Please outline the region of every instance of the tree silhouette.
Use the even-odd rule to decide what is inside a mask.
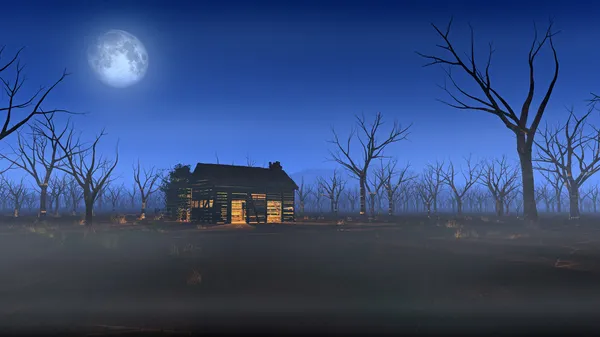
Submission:
[[[330,209],[333,214],[336,215],[338,214],[339,202],[340,197],[345,187],[346,181],[340,177],[339,173],[335,169],[332,176],[330,179],[318,178],[318,183],[321,188],[324,192],[324,194],[330,201]]]
[[[407,164],[402,168],[397,169],[397,160],[389,160],[386,165],[383,165],[374,173],[382,183],[387,195],[388,207],[388,216],[393,216],[395,209],[395,203],[398,198],[399,189],[409,181],[410,181],[416,177],[407,173],[411,164]]]
[[[380,127],[384,124],[382,115],[379,111],[375,116],[373,123],[368,124],[364,115],[356,117],[357,128],[352,129],[345,143],[341,142],[334,128],[332,128],[333,138],[329,142],[335,145],[335,150],[330,152],[331,159],[339,164],[346,169],[359,180],[360,196],[360,215],[366,215],[366,200],[367,178],[368,170],[372,161],[383,157],[383,150],[390,144],[406,139],[411,125],[404,128],[395,121],[390,131],[381,142],[378,138],[381,132]],[[356,136],[361,146],[362,158],[355,157],[351,148],[352,141]]]
[[[421,189],[425,188],[429,197],[421,200],[429,200],[428,198],[431,198],[431,202],[430,206],[432,206],[434,213],[437,213],[438,207],[438,200],[440,193],[442,187],[444,182],[444,162],[437,162],[434,164],[428,164],[425,169],[422,175],[421,184]]]
[[[26,197],[26,188],[24,183],[24,179],[22,177],[18,182],[4,178],[3,176],[2,179],[7,188],[8,192],[12,199],[13,203],[13,214],[14,218],[19,217],[19,213],[23,203]]]
[[[512,167],[507,161],[506,157],[502,155],[502,158],[493,160],[485,164],[482,169],[482,174],[480,178],[480,183],[486,187],[487,187],[495,202],[495,207],[497,216],[501,216],[505,213],[504,208],[509,194],[519,187],[518,180],[519,176],[517,167]]]
[[[552,39],[556,33],[552,31],[553,24],[551,20],[542,40],[538,39],[537,29],[528,55],[529,85],[525,99],[520,108],[520,112],[501,95],[497,87],[493,86],[490,74],[490,68],[493,51],[492,43],[489,47],[489,52],[486,63],[483,68],[476,63],[475,51],[474,32],[471,26],[470,51],[466,56],[466,60],[461,57],[449,38],[452,21],[451,19],[445,31],[432,24],[433,27],[444,43],[437,46],[450,54],[445,57],[435,56],[418,53],[417,54],[430,61],[426,66],[441,64],[448,67],[445,72],[453,87],[464,97],[460,98],[445,86],[443,88],[455,103],[442,102],[456,109],[481,111],[497,116],[505,126],[515,134],[516,138],[517,151],[520,161],[523,192],[523,206],[524,218],[530,223],[536,223],[538,219],[537,209],[535,201],[532,149],[537,130],[556,83],[559,72],[559,63],[556,50]],[[533,120],[529,125],[530,112],[536,89],[534,70],[534,62],[542,47],[547,44],[551,47],[554,61],[554,72],[551,80],[535,112]],[[457,68],[464,73],[474,82],[480,94],[472,92],[457,84],[451,72],[452,68]]]
[[[455,171],[454,164],[450,161],[445,171],[442,171],[442,178],[444,183],[449,186],[457,205],[457,213],[462,215],[464,195],[476,184],[482,173],[478,164],[472,164],[470,156],[465,159],[466,163],[466,171],[461,169],[461,173],[464,183],[460,185],[457,184],[456,179],[457,172]]]
[[[60,141],[59,144],[66,158],[66,163],[65,167],[56,167],[64,172],[71,175],[83,191],[83,197],[85,205],[85,225],[93,225],[93,207],[100,191],[106,184],[110,182],[112,173],[118,162],[119,157],[117,150],[115,160],[111,161],[97,154],[97,144],[105,134],[103,130],[96,138],[90,147],[83,149],[78,141],[74,141],[72,133],[65,141]]]
[[[67,137],[73,133],[73,129],[69,127],[68,121],[63,129],[57,130],[54,121],[54,114],[45,114],[43,120],[38,120],[35,124],[30,127],[30,140],[25,139],[21,133],[17,132],[17,148],[10,146],[13,155],[0,154],[0,158],[7,160],[14,166],[21,168],[33,178],[40,192],[40,203],[38,217],[45,218],[47,214],[47,206],[48,186],[54,169],[63,164],[63,160],[67,157],[59,152],[59,142],[63,137]]]
[[[62,74],[53,84],[48,87],[40,87],[35,93],[28,95],[21,93],[25,80],[23,74],[24,66],[21,65],[19,57],[24,48],[20,48],[8,62],[0,66],[0,80],[8,103],[0,105],[0,112],[5,114],[5,119],[0,130],[0,141],[18,130],[35,116],[44,115],[50,115],[54,113],[61,112],[72,114],[74,113],[63,109],[43,110],[42,105],[50,94],[68,75],[64,70]],[[16,113],[26,110],[24,117],[19,119],[15,122],[14,118]],[[0,47],[0,59],[1,57],[6,47]],[[11,69],[15,69],[11,77],[9,73]],[[24,95],[28,98],[21,99]],[[12,77],[12,81],[7,78]]]
[[[112,211],[114,215],[116,212],[117,205],[122,195],[124,189],[124,185],[122,184],[118,185],[108,184],[106,188],[107,192],[112,207]]]
[[[569,110],[569,117],[563,126],[555,128],[546,127],[541,134],[542,139],[536,143],[538,150],[538,158],[536,158],[536,169],[556,174],[561,177],[566,186],[569,193],[570,207],[570,219],[576,219],[580,218],[579,201],[580,196],[579,189],[589,178],[600,170],[600,131],[587,123],[588,116],[594,111],[591,107],[586,114],[579,118],[574,114],[573,109]],[[587,127],[593,129],[588,131]]]
[[[160,188],[160,185],[156,183],[159,182],[162,176],[163,172],[162,170],[158,170],[154,167],[152,167],[148,170],[144,168],[144,170],[140,169],[140,164],[138,159],[137,166],[135,164],[133,167],[134,177],[134,181],[140,193],[141,203],[141,212],[140,219],[145,219],[147,202],[149,197]]]
[[[296,193],[298,197],[299,207],[299,211],[301,215],[305,215],[305,208],[308,197],[312,194],[312,187],[305,184],[304,177],[301,177],[301,182],[298,189],[297,188]]]

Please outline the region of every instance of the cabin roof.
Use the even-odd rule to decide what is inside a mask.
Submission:
[[[195,168],[192,175],[197,180],[204,179],[209,180],[212,185],[217,186],[249,187],[254,188],[287,189],[294,190],[298,188],[296,184],[281,167],[280,165],[275,165],[270,168],[255,167],[231,165],[214,164],[198,163]]]

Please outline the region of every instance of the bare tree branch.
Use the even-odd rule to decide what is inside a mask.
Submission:
[[[536,169],[548,175],[557,175],[568,188],[570,199],[570,218],[575,219],[580,217],[579,204],[579,190],[585,182],[600,170],[600,130],[587,123],[587,119],[594,110],[591,106],[583,117],[577,117],[572,108],[568,110],[570,115],[562,126],[551,128],[547,126],[541,133],[541,140],[535,142],[538,150],[537,157],[534,161]],[[590,155],[589,159],[586,155]]]
[[[523,192],[524,214],[526,219],[531,222],[536,222],[538,217],[535,200],[532,159],[532,148],[536,133],[558,78],[559,70],[559,62],[554,44],[553,37],[558,33],[553,31],[553,21],[551,20],[543,37],[539,40],[537,29],[528,55],[528,90],[518,113],[516,105],[512,105],[499,92],[490,77],[490,66],[494,49],[490,43],[486,64],[482,66],[476,61],[474,31],[470,26],[470,55],[465,58],[460,56],[450,36],[452,19],[444,31],[432,24],[435,31],[444,43],[436,46],[442,50],[443,55],[417,54],[428,61],[424,66],[439,65],[445,68],[446,76],[450,81],[457,93],[453,93],[445,85],[441,88],[446,91],[454,103],[443,102],[451,107],[462,110],[482,111],[497,116],[505,126],[516,135],[517,149],[522,164],[521,173]],[[530,125],[529,119],[536,90],[534,63],[544,45],[549,45],[553,56],[554,64],[554,71],[551,79],[543,94]],[[457,69],[462,73],[476,86],[477,90],[470,91],[456,82],[451,72],[452,69]]]
[[[334,145],[335,150],[330,151],[330,159],[334,161],[350,172],[354,176],[359,180],[360,192],[360,215],[366,214],[366,195],[368,170],[371,163],[374,159],[384,158],[383,150],[389,145],[407,139],[411,125],[403,127],[395,121],[390,130],[381,141],[378,137],[382,132],[381,127],[384,123],[382,114],[378,111],[372,124],[367,122],[364,115],[356,116],[356,128],[352,129],[346,141],[341,141],[333,127],[332,129],[333,139],[328,142]],[[351,147],[353,139],[357,139],[360,144],[359,151],[363,153],[360,160],[353,155]]]
[[[118,162],[119,157],[117,148],[115,160],[111,161],[97,154],[97,145],[101,139],[105,134],[104,129],[95,139],[92,145],[82,150],[78,140],[75,140],[72,133],[65,139],[58,142],[59,145],[66,159],[66,165],[56,168],[71,175],[83,191],[83,197],[86,208],[86,212],[85,221],[88,226],[92,224],[94,202],[105,185],[113,180],[112,173]]]
[[[140,219],[145,219],[145,215],[146,211],[147,201],[150,196],[160,188],[160,185],[155,183],[160,182],[163,175],[164,170],[159,170],[152,166],[149,170],[143,168],[143,176],[141,176],[141,172],[139,160],[138,160],[136,165],[133,166],[134,180],[140,193],[142,205]]]

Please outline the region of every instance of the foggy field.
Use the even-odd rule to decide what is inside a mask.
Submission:
[[[293,332],[301,329],[359,331],[396,330],[410,332],[425,332],[487,328],[539,327],[538,323],[549,329],[587,319],[600,308],[600,236],[591,225],[570,229],[568,236],[558,226],[528,233],[521,225],[506,223],[419,219],[415,217],[398,223],[330,225],[261,225],[247,229],[204,230],[190,224],[121,226],[96,225],[96,234],[84,227],[69,224],[32,227],[0,225],[1,270],[0,277],[0,324],[7,329],[61,329],[69,327],[75,331],[101,332],[108,328],[102,326],[190,331],[200,329],[251,329],[269,324],[275,327],[294,326]],[[545,322],[538,321],[542,313],[547,315]]]

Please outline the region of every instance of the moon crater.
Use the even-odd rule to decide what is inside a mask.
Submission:
[[[88,62],[98,78],[104,83],[112,87],[121,88],[129,87],[143,79],[148,68],[149,60],[147,52],[144,46],[138,38],[131,34],[122,30],[111,30],[97,38],[95,42],[88,50]]]

